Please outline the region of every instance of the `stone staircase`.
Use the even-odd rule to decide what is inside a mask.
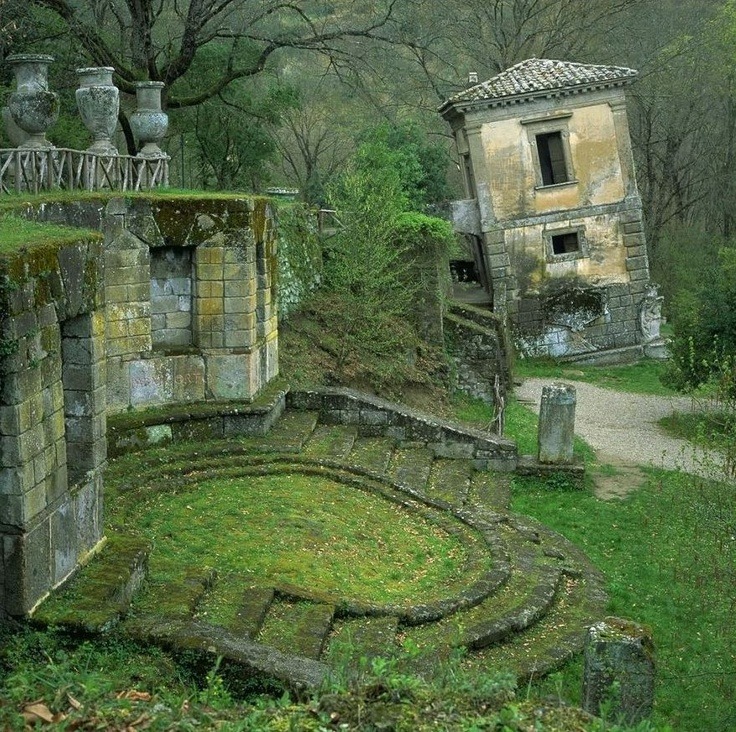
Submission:
[[[362,436],[359,427],[321,423],[318,412],[287,410],[266,436],[256,435],[169,447],[170,454],[144,452],[136,455],[136,474],[129,478],[112,463],[108,475],[118,491],[135,490],[138,483],[148,485],[147,490],[165,490],[175,476],[178,486],[213,477],[259,475],[287,471],[318,474],[379,495],[415,510],[440,512],[456,523],[458,533],[480,535],[486,556],[469,558],[469,563],[490,562],[490,568],[454,596],[423,604],[371,605],[338,596],[315,595],[309,588],[284,586],[251,586],[244,574],[232,618],[226,628],[207,623],[207,604],[215,602],[218,579],[214,573],[194,570],[182,581],[147,586],[154,599],[126,617],[118,601],[108,617],[96,617],[98,629],[108,628],[118,618],[124,631],[149,641],[218,653],[256,672],[277,678],[295,689],[317,685],[335,664],[357,665],[375,656],[394,656],[403,643],[417,649],[417,667],[449,657],[458,646],[468,649],[464,662],[470,668],[509,668],[521,678],[547,673],[581,649],[586,627],[601,618],[606,600],[600,575],[575,546],[534,520],[509,513],[509,475],[477,470],[472,459],[440,457],[424,443],[402,441],[384,436]],[[91,628],[72,612],[61,618],[52,600],[36,613],[37,620]],[[84,597],[86,570],[68,590]],[[89,567],[112,561],[105,551]]]

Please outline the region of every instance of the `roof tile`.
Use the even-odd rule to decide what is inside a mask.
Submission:
[[[450,98],[445,105],[456,103],[490,100],[502,100],[508,97],[535,96],[541,92],[560,90],[572,87],[602,84],[606,86],[615,82],[628,82],[638,74],[635,70],[624,67],[585,64],[563,61],[533,58],[521,62],[500,73],[489,80],[466,89]]]

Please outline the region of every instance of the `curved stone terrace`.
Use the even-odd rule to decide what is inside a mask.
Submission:
[[[538,522],[509,512],[509,470],[516,446],[343,390],[289,394],[272,391],[271,408],[222,408],[159,410],[111,418],[110,445],[114,457],[107,472],[109,524],[107,545],[66,587],[43,604],[34,616],[37,622],[71,627],[90,634],[117,630],[149,642],[221,656],[262,678],[274,679],[294,690],[316,687],[337,666],[357,669],[366,658],[394,656],[402,647],[412,649],[417,668],[464,648],[466,666],[508,668],[522,679],[547,673],[581,649],[586,628],[602,616],[606,600],[601,576],[576,547]],[[323,547],[339,543],[361,556],[312,582],[309,572],[295,580],[274,565],[258,571],[246,550],[226,562],[225,553],[249,520],[217,512],[217,487],[227,480],[241,491],[234,513],[254,511],[249,539],[267,543],[287,538],[297,541],[290,550],[318,565]],[[152,524],[136,524],[155,502],[163,512],[189,511],[204,537],[199,560],[173,571],[163,557],[186,553],[197,539],[194,529],[164,535]],[[341,504],[344,516],[368,515],[397,534],[404,557],[384,542],[384,531],[334,528],[341,518],[312,510],[330,503]],[[267,528],[255,514],[264,490],[279,490],[286,512],[278,527]],[[307,504],[292,503],[288,487],[298,480],[306,488]],[[438,587],[433,572],[445,577]],[[289,556],[274,550],[281,562]]]

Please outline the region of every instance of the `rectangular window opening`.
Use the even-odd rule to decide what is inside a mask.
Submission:
[[[543,186],[552,185],[568,182],[569,178],[565,156],[563,139],[560,131],[535,135]]]
[[[477,199],[476,186],[475,178],[470,153],[462,154],[462,157],[467,194],[473,199]]]
[[[580,241],[578,231],[551,236],[552,250],[555,255],[574,253],[580,251]]]

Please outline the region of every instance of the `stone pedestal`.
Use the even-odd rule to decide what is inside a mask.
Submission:
[[[575,421],[576,392],[574,387],[559,382],[548,386],[543,387],[541,400],[538,431],[538,459],[540,463],[567,465],[573,462],[574,425]]]
[[[633,725],[650,716],[653,707],[655,666],[653,656],[654,648],[650,632],[634,622],[609,617],[589,628],[585,647],[582,704],[583,709],[598,716],[604,711],[608,720]]]

